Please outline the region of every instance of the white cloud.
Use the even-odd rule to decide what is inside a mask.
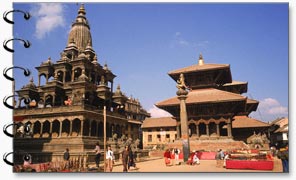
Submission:
[[[41,39],[43,39],[45,36],[56,28],[64,26],[65,22],[63,14],[63,8],[62,4],[56,3],[38,3],[32,10],[32,15],[37,19],[35,28],[35,34],[36,38]]]
[[[206,40],[197,42],[193,42],[189,41],[186,39],[184,37],[181,32],[176,32],[173,37],[173,39],[170,45],[171,48],[178,47],[188,47],[201,48],[205,48],[209,45],[209,41]]]
[[[173,116],[169,113],[163,110],[158,108],[159,107],[153,106],[153,108],[150,108],[148,111],[151,115],[152,118],[165,117],[171,117]]]
[[[189,46],[190,44],[190,42],[186,40],[181,36],[181,32],[176,32],[173,38],[173,40],[171,44],[171,47],[180,46]]]
[[[271,98],[267,98],[262,100],[261,100],[259,104],[259,108],[262,114],[263,113],[273,115],[287,115],[288,113],[288,108],[281,105],[276,99]]]

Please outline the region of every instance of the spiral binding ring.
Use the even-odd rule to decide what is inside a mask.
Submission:
[[[3,15],[3,19],[8,23],[10,24],[14,24],[14,21],[9,20],[7,17],[8,14],[14,12],[20,12],[24,14],[24,18],[25,20],[29,20],[31,16],[30,13],[19,10],[13,10],[9,11],[5,11]]]
[[[14,51],[14,50],[8,47],[7,48],[7,43],[14,40],[18,40],[23,42],[24,43],[24,47],[27,48],[28,48],[32,45],[31,44],[28,40],[24,40],[19,38],[12,38],[14,39],[5,40],[3,43],[3,45],[4,49],[8,51],[13,53]]]
[[[31,73],[29,69],[26,69],[22,67],[16,66],[12,66],[14,67],[11,67],[7,69],[5,68],[3,71],[3,76],[7,79],[12,81],[16,80],[14,78],[7,75],[7,71],[14,68],[22,69],[24,71],[24,75],[27,76],[29,76]]]
[[[5,96],[3,100],[3,104],[8,108],[10,109],[14,109],[15,107],[8,104],[7,101],[9,98],[14,97],[19,95],[12,95],[7,97]],[[30,102],[31,102],[29,98],[22,97],[25,99],[24,102],[27,106]]]
[[[7,156],[10,156],[8,155],[13,154],[13,152],[11,152],[7,154],[5,153],[3,156],[3,161],[7,164],[13,166],[14,166],[14,163],[7,160]]]
[[[14,135],[9,133],[7,130],[9,128],[7,127],[19,125],[16,123],[11,123],[11,124],[3,126],[3,130],[4,134],[10,137],[14,138]]]
[[[3,14],[3,20],[10,24],[14,24],[13,20],[8,19],[8,14],[16,12],[25,14],[24,15],[24,20],[29,20],[31,16],[30,13],[19,10],[13,10],[9,11],[5,11]],[[6,45],[11,41],[15,40],[22,41],[24,45],[25,48],[30,48],[31,44],[28,40],[24,40],[19,38],[12,38],[14,39],[4,40],[3,45],[4,49],[8,51],[13,53],[15,51]],[[9,68],[5,68],[3,72],[3,75],[7,80],[14,81],[14,78],[7,75],[7,71],[13,68],[23,69],[25,77],[26,76],[28,76],[32,73],[29,70],[18,66],[14,66]],[[4,125],[3,130],[4,134],[8,136],[13,138],[15,136],[7,131],[8,127],[12,126],[16,126],[20,124],[21,123],[10,123],[12,124]],[[3,102],[3,103],[6,107],[10,109],[14,109],[14,106],[9,105],[6,101],[10,98],[18,95],[10,95],[12,96],[4,97]],[[7,164],[13,166],[14,166],[14,163],[7,160],[8,155],[15,153],[13,152],[9,152],[11,153],[5,153],[3,156],[3,161]],[[31,130],[29,123],[24,125],[21,125],[25,127],[24,128],[22,133],[29,133]],[[24,155],[23,160],[25,161],[29,161],[32,159],[31,155],[27,153],[27,154]],[[21,97],[25,99],[23,103],[28,104],[30,103],[30,99],[29,98]]]

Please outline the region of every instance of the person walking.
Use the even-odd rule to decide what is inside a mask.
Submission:
[[[198,151],[195,151],[194,155],[192,159],[194,159],[192,161],[192,165],[199,165],[200,163],[200,161],[198,157]]]
[[[285,148],[281,148],[278,152],[277,156],[280,160],[281,159],[282,162],[283,172],[289,172],[289,157],[288,146],[287,144]]]
[[[135,158],[134,154],[130,146],[129,147],[129,151],[128,149],[129,153],[128,151],[129,155],[128,166],[128,170],[129,170],[131,166],[135,168],[136,168],[136,165],[134,160]]]
[[[108,172],[112,172],[113,168],[113,162],[115,159],[114,154],[112,150],[110,145],[109,144],[108,149],[106,153],[106,161],[107,161],[105,165],[107,168],[105,169],[110,171]]]
[[[174,151],[174,153],[175,165],[179,165],[179,158],[180,150],[179,149],[175,147],[173,151]]]
[[[165,161],[165,165],[167,166],[171,165],[171,154],[170,149],[167,149],[164,154]]]
[[[70,168],[69,163],[70,155],[69,150],[67,147],[63,155],[64,163],[64,169],[69,169]]]
[[[95,162],[97,167],[99,168],[99,165],[101,156],[101,152],[100,147],[98,142],[97,142],[94,150],[95,152]]]
[[[122,160],[123,168],[123,172],[127,172],[128,171],[127,167],[128,165],[129,151],[129,147],[127,146],[125,146],[125,148],[122,153]]]

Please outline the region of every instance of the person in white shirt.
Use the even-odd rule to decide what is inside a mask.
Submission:
[[[196,151],[193,157],[192,165],[196,165],[197,163],[197,165],[201,163],[200,162],[198,156],[198,152]]]
[[[115,159],[115,157],[110,145],[109,144],[108,149],[106,153],[106,157],[107,163],[106,161],[107,170],[109,170],[109,172],[112,172],[113,168],[113,164]]]

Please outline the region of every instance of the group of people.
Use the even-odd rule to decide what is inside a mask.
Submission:
[[[123,172],[128,172],[128,170],[132,167],[136,169],[137,169],[135,161],[135,157],[134,153],[131,148],[131,146],[125,146],[125,148],[122,152],[122,156]],[[112,172],[115,158],[114,154],[111,148],[111,146],[108,146],[108,149],[106,153],[106,161],[105,168],[106,166],[106,171]],[[101,156],[101,152],[100,148],[99,143],[97,143],[95,149],[94,149],[96,154],[95,159],[95,161],[98,168],[99,166]]]
[[[176,148],[168,149],[166,150],[164,154],[165,162],[166,166],[174,165],[178,165],[180,164],[179,160],[180,152],[181,152],[180,149],[179,149],[175,147]]]
[[[105,167],[106,171],[112,172],[115,159],[115,157],[110,145],[109,145],[107,150],[106,153],[106,160]],[[100,143],[96,143],[95,150],[94,148],[95,154],[95,162],[97,167],[99,168],[100,161],[101,155],[101,150],[99,144]]]
[[[122,153],[122,160],[123,168],[123,172],[128,172],[129,169],[130,171],[130,167],[132,167],[136,169],[137,169],[135,161],[135,157],[134,153],[131,148],[131,146],[126,145],[125,148]]]

